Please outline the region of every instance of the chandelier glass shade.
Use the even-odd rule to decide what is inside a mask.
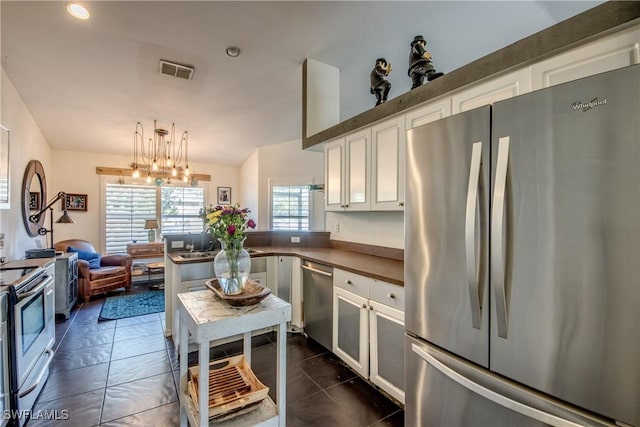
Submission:
[[[142,123],[137,122],[134,134],[134,153],[132,178],[139,178],[145,173],[147,183],[152,183],[152,175],[156,181],[165,179],[169,185],[172,178],[180,178],[185,182],[189,182],[191,174],[188,162],[188,132],[184,131],[179,141],[175,136],[175,124],[171,125],[171,131],[157,127],[157,123],[154,119],[153,138],[145,139]]]

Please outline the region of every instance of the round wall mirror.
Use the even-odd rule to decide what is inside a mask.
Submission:
[[[27,166],[23,177],[22,190],[22,211],[24,224],[28,234],[32,237],[37,237],[39,228],[43,227],[45,219],[45,213],[40,217],[37,223],[29,222],[29,216],[38,212],[46,205],[47,199],[47,194],[45,174],[42,164],[36,160],[31,160]]]

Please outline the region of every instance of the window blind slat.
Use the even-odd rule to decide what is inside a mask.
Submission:
[[[145,220],[156,218],[156,212],[161,212],[160,219],[161,233],[179,233],[200,232],[204,229],[202,221],[198,216],[201,209],[204,205],[204,189],[197,187],[171,187],[163,186],[159,188],[151,186],[141,185],[115,184],[107,183],[105,189],[105,209],[106,213],[105,236],[106,253],[125,252],[127,244],[135,241],[146,242],[148,238],[148,230],[144,229]]]
[[[148,241],[148,231],[144,229],[144,223],[146,219],[152,219],[156,217],[156,191],[153,187],[137,185],[111,184],[107,182],[105,190],[105,210],[106,214],[105,229],[105,249],[106,253],[126,252],[126,245],[134,241]]]
[[[272,229],[281,230],[308,230],[310,221],[310,199],[308,186],[272,186],[272,200],[271,225]]]

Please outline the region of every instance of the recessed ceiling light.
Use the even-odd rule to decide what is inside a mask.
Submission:
[[[83,6],[77,3],[68,3],[67,5],[67,9],[70,14],[76,18],[85,20],[89,18],[91,16],[90,15],[87,9]]]
[[[237,57],[240,55],[241,51],[238,47],[232,46],[231,46],[226,49],[226,54],[230,57]]]

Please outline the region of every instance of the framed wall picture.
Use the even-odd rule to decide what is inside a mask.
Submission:
[[[226,205],[231,204],[231,187],[217,187],[218,198],[217,203],[221,205]]]
[[[41,193],[39,192],[30,192],[29,195],[29,209],[33,211],[39,211],[41,208]]]
[[[77,211],[87,211],[87,194],[75,194],[67,193],[65,198],[63,201],[62,209]]]

